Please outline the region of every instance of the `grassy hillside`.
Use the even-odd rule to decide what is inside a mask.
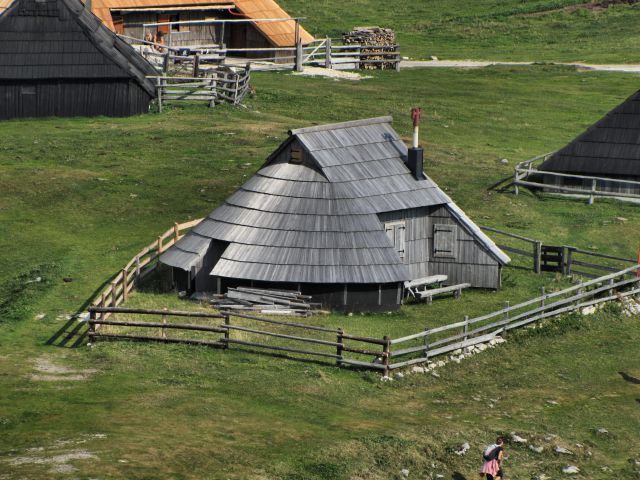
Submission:
[[[638,386],[623,382],[617,371],[640,375],[637,319],[622,317],[614,307],[588,318],[569,318],[536,331],[514,335],[506,346],[440,370],[441,377],[413,376],[385,385],[374,375],[229,351],[144,345],[106,344],[77,349],[46,346],[46,342],[114,271],[172,222],[205,215],[259,167],[264,158],[285,138],[287,128],[393,113],[398,132],[409,135],[409,108],[419,103],[426,111],[422,142],[427,150],[426,170],[476,221],[537,237],[629,256],[635,251],[640,214],[636,206],[600,200],[590,208],[580,201],[489,193],[486,187],[509,174],[515,162],[559,147],[636,89],[635,76],[583,73],[561,68],[538,67],[531,69],[496,68],[477,71],[431,71],[381,72],[358,84],[297,77],[284,73],[255,75],[256,97],[249,99],[246,109],[190,107],[134,118],[13,121],[0,123],[0,295],[0,478],[283,478],[288,479],[399,478],[401,468],[409,468],[411,478],[475,478],[481,448],[498,433],[515,431],[547,449],[542,455],[519,446],[509,446],[508,471],[513,479],[544,472],[555,479],[564,463],[576,463],[583,472],[579,478],[610,478],[604,464],[619,478],[635,478],[633,459],[639,457],[637,402]],[[316,319],[375,333],[405,331],[418,324],[493,308],[505,299],[526,295],[529,288],[556,281],[512,270],[505,273],[505,289],[498,294],[472,292],[461,301],[406,308],[399,315]],[[576,451],[570,459],[547,453],[557,444]],[[466,457],[454,456],[452,449],[467,440],[473,449]],[[611,433],[602,437],[594,432],[602,426]]]
[[[474,59],[528,61],[581,61],[599,63],[638,63],[640,59],[637,47],[640,35],[636,27],[640,19],[640,5],[616,4],[608,8],[585,8],[590,2],[582,0],[448,0],[435,0],[382,2],[373,0],[356,0],[348,2],[291,0],[282,0],[281,4],[293,15],[307,17],[302,24],[319,37],[330,36],[335,37],[357,25],[378,25],[395,29],[404,55],[419,59],[427,59],[432,55],[445,59]]]

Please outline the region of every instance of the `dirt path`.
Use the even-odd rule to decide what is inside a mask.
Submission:
[[[437,60],[419,61],[405,60],[401,62],[401,68],[482,68],[496,65],[513,66],[528,66],[536,64],[538,62],[512,62],[490,61],[460,60]],[[640,65],[620,64],[587,64],[578,62],[570,63],[553,62],[552,64],[557,65],[579,68],[596,71],[624,72],[631,73],[640,73]]]

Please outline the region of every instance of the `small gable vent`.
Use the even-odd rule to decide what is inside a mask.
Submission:
[[[303,161],[303,152],[301,148],[291,148],[289,162],[295,164],[301,164]]]

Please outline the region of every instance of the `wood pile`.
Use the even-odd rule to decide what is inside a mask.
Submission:
[[[390,48],[396,46],[396,34],[392,29],[375,26],[370,26],[366,27],[355,27],[349,32],[343,34],[343,41],[345,45],[355,44],[365,46],[370,45],[370,48],[360,48],[361,55],[360,69],[391,69],[396,68],[396,62],[391,59],[389,54],[393,54],[394,50]],[[391,61],[385,62],[388,58]]]
[[[312,296],[303,295],[297,291],[276,290],[245,287],[238,287],[236,288],[229,288],[226,294],[222,295],[214,295],[210,302],[216,309],[223,310],[254,311],[264,314],[291,315],[306,316],[311,315],[312,310],[320,309],[321,305],[317,303],[311,303]]]

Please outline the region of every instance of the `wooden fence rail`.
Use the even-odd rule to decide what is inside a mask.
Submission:
[[[640,199],[640,182],[613,178],[571,174],[538,170],[535,165],[543,162],[552,156],[552,152],[519,163],[515,166],[513,182],[515,189],[515,194],[518,195],[520,186],[565,194],[584,195],[588,197],[588,203],[593,204],[596,196],[615,197],[633,199]],[[573,185],[564,185],[564,179],[569,179],[587,186]],[[558,180],[558,184],[543,181],[544,178]]]
[[[508,245],[503,242],[496,243],[498,247],[512,254],[531,259],[533,272],[538,273],[545,271],[556,272],[566,275],[576,275],[588,278],[597,278],[605,272],[617,272],[622,268],[637,264],[637,259],[609,255],[565,245],[549,245],[540,240],[534,239],[482,225],[480,229],[505,237],[512,242]]]

